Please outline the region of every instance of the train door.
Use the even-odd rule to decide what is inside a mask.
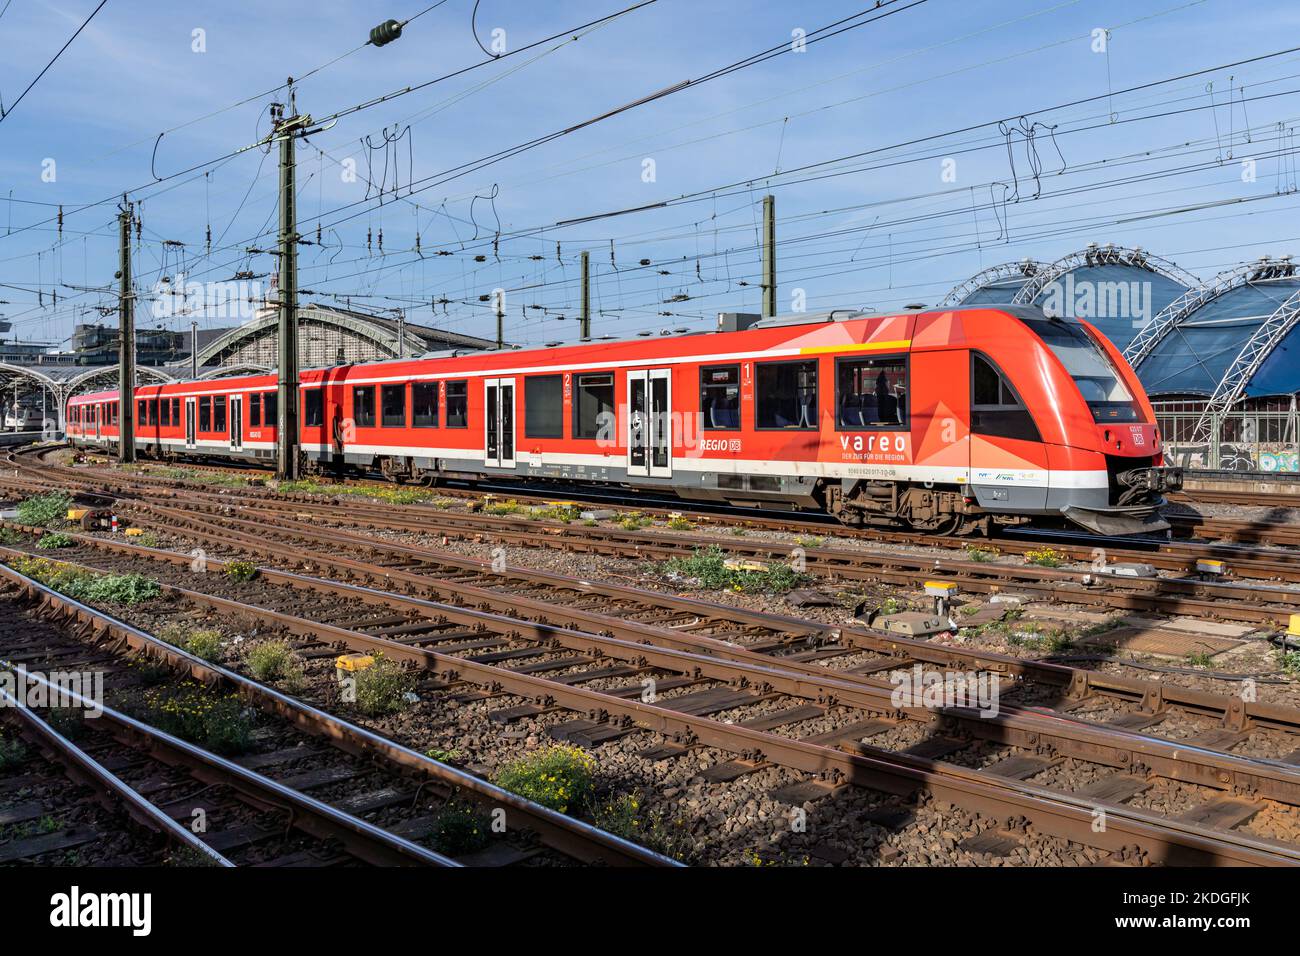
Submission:
[[[107,406],[96,405],[92,405],[95,430],[95,437],[97,441],[101,439],[102,435],[101,430],[101,420],[103,416],[100,413],[101,409]]]
[[[628,376],[628,473],[631,476],[668,478],[672,476],[672,454],[671,370],[667,369],[629,371]]]
[[[242,451],[243,414],[243,395],[232,395],[230,399],[229,422],[229,431],[230,447],[232,451]]]
[[[188,396],[185,400],[185,449],[196,449],[196,398]]]
[[[1041,438],[1032,413],[1005,372],[988,355],[972,350],[969,354],[971,417],[971,485],[980,506],[990,511],[1001,512],[1040,510],[1046,506],[1048,474]]]
[[[492,467],[512,468],[516,466],[515,450],[515,380],[511,378],[485,380],[485,464]]]

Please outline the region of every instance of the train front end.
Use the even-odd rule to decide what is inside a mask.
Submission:
[[[1182,487],[1182,468],[1165,467],[1161,436],[1152,407],[1135,373],[1112,343],[1094,327],[1082,321],[1044,317],[1029,324],[1063,366],[1069,382],[1061,378],[1062,408],[1074,407],[1068,415],[1068,468],[1054,468],[1050,504],[1074,524],[1100,535],[1126,535],[1166,532],[1171,526],[1159,513],[1166,494]]]

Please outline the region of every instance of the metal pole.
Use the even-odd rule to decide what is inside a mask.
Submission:
[[[130,235],[133,222],[133,205],[125,202],[119,215],[120,249],[119,277],[120,283],[119,302],[120,341],[119,370],[119,461],[124,464],[135,462],[135,402],[134,398],[135,366],[134,296],[132,289],[132,273]]]
[[[586,250],[581,255],[581,301],[580,324],[580,339],[584,342],[589,341],[591,337],[590,298],[590,269],[589,254]]]
[[[494,295],[496,316],[496,347],[499,350],[504,348],[504,292],[500,291]]]
[[[295,147],[297,130],[309,123],[311,119],[294,116],[285,120],[282,107],[276,119],[280,144],[280,219],[279,242],[280,261],[279,282],[278,376],[277,477],[283,480],[296,480],[299,476],[298,398],[299,392],[296,246],[298,237],[296,227]]]
[[[764,222],[762,256],[762,290],[763,294],[762,313],[766,319],[776,316],[776,259],[775,202],[774,196],[769,194],[763,198],[763,216]]]
[[[399,308],[397,311],[398,315],[398,357],[404,359],[405,357],[405,343],[404,339],[405,329],[405,323],[404,310]]]
[[[197,380],[197,321],[192,320],[191,363],[192,380]]]

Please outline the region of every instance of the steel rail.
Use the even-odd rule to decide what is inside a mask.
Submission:
[[[836,779],[894,793],[908,793],[920,785],[938,797],[980,813],[1021,813],[1054,835],[1115,851],[1136,841],[1162,862],[1300,865],[1300,849],[1229,832],[1169,820],[1118,804],[1073,797],[1047,788],[949,764],[857,744],[855,753],[677,712],[667,708],[522,673],[211,595],[168,586],[178,596],[225,612],[255,618],[313,640],[364,651],[382,650],[385,655],[427,669],[448,683],[462,681],[587,714],[623,720],[637,726],[734,753],[756,762],[770,761],[806,773],[832,774]],[[1091,833],[1097,808],[1108,814],[1106,831]],[[656,657],[676,653],[632,645],[633,650]],[[392,599],[392,595],[373,591],[375,599]],[[700,668],[711,663],[699,657]]]

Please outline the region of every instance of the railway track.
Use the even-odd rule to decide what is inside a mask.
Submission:
[[[939,574],[970,592],[989,594],[1011,588],[1043,599],[1111,609],[1209,617],[1274,626],[1287,625],[1290,615],[1300,610],[1300,590],[1263,583],[1241,583],[1217,577],[1132,577],[998,562],[840,548],[816,547],[696,533],[690,535],[602,526],[593,527],[514,516],[456,513],[419,505],[390,506],[301,498],[289,501],[271,494],[248,496],[246,504],[232,505],[231,496],[184,487],[165,487],[115,476],[97,487],[73,469],[61,469],[55,475],[90,494],[110,490],[145,503],[163,498],[191,511],[214,513],[237,507],[251,516],[258,511],[284,525],[294,517],[383,530],[407,531],[415,519],[424,532],[462,540],[492,541],[517,546],[548,546],[642,560],[663,560],[681,555],[683,547],[715,547],[734,556],[768,562],[798,559],[807,572],[836,581],[864,582],[916,587]],[[1300,581],[1300,568],[1277,553],[1204,546],[1180,554],[1167,544],[1160,553],[1106,550],[1107,565],[1130,558],[1188,573],[1203,556],[1229,561],[1233,574],[1259,581]],[[1063,558],[1085,559],[1084,546],[1072,546],[1059,552]],[[52,476],[25,465],[31,480],[49,482]],[[31,489],[20,481],[3,480],[0,487]],[[1022,554],[1043,543],[1020,545]],[[919,539],[898,537],[916,545]],[[1096,545],[1086,557],[1095,559]]]
[[[53,591],[7,566],[0,569],[0,656],[22,672],[103,673],[106,694],[123,710],[95,701],[103,717],[76,721],[76,734],[91,737],[91,759],[37,727],[62,759],[93,775],[101,754],[151,795],[156,814],[188,824],[201,817],[205,827],[199,838],[214,861],[265,866],[339,865],[534,866],[568,862],[674,866],[673,861],[509,793],[202,659]],[[426,845],[437,832],[442,814],[472,803],[507,811],[518,821],[487,849],[454,859]],[[221,711],[226,701],[238,701],[221,719],[219,739],[228,743],[240,721],[239,706],[250,701],[266,713],[238,756],[220,757],[154,725],[159,715],[178,714],[186,731],[197,732],[191,719]],[[32,711],[21,712],[30,721],[40,721]],[[197,725],[212,734],[212,722]],[[79,706],[92,703],[73,695]]]
[[[1201,823],[1243,822],[1270,808],[1262,825],[1270,832],[1282,832],[1295,812],[1291,803],[1233,797],[1218,789],[1221,784],[1295,798],[1300,778],[1290,765],[1200,752],[1194,740],[1177,745],[1114,728],[1099,728],[1017,709],[992,721],[965,714],[895,707],[887,690],[868,681],[796,672],[784,662],[750,662],[739,651],[711,656],[538,625],[525,634],[520,621],[497,622],[496,633],[515,640],[493,639],[494,615],[437,605],[425,609],[438,615],[417,627],[388,624],[388,637],[349,621],[324,623],[340,611],[316,607],[307,592],[349,596],[348,607],[411,608],[416,602],[383,592],[266,571],[266,585],[292,591],[288,598],[250,605],[176,586],[183,599],[209,602],[224,614],[251,615],[308,638],[371,653],[378,650],[425,670],[507,695],[498,719],[506,723],[569,711],[571,715],[551,730],[553,735],[595,746],[645,728],[671,734],[679,740],[665,756],[678,757],[698,745],[716,746],[734,755],[719,773],[742,775],[772,764],[819,777],[799,782],[810,799],[825,797],[844,784],[900,787],[899,775],[958,805],[977,810],[982,800],[969,785],[994,781],[997,789],[1017,791],[1020,810],[1039,809],[1031,818],[1061,838],[1080,838],[1078,811],[1120,814],[1150,858],[1171,862],[1209,855],[1186,848],[1184,837],[1156,836],[1145,829],[1166,816],[1178,816],[1203,840],[1201,829],[1230,833]],[[1164,787],[1210,787],[1214,792],[1171,814],[1153,794],[1164,815],[1134,809],[1121,802]],[[636,699],[650,669],[664,696],[650,706]],[[1024,782],[1021,777],[1054,777],[1058,774],[1082,786],[1060,790]],[[618,678],[633,681],[613,691],[588,689],[592,681]],[[1036,802],[1049,795],[1075,811],[1045,810]],[[811,722],[826,728],[804,737],[790,731]],[[1034,751],[1049,739],[1056,756],[1042,757]],[[1155,768],[1138,777],[1115,768]],[[1263,842],[1289,859],[1289,846]],[[623,662],[592,671],[593,660]]]
[[[16,588],[9,579],[0,632],[0,649],[16,682],[60,695],[59,727],[27,707],[17,710],[30,729],[71,773],[98,782],[126,804],[132,813],[175,840],[180,840],[204,861],[222,866],[367,865],[460,866],[450,858],[391,833],[334,804],[324,802],[305,792],[312,788],[298,775],[269,776],[265,761],[236,761],[206,750],[105,703],[66,688],[44,675],[51,672],[87,674],[106,670],[105,653],[99,648],[87,648],[15,605]],[[116,667],[105,674],[114,689],[139,681],[138,675]],[[63,835],[59,846],[75,846],[76,832]],[[9,853],[30,855],[30,848],[21,844]],[[212,706],[208,697],[194,707]]]

